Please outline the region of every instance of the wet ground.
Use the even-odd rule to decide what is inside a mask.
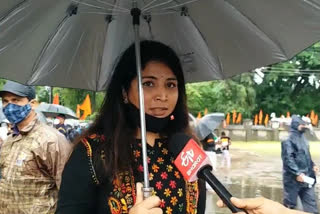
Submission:
[[[282,162],[278,152],[273,154],[268,152],[264,153],[245,150],[237,148],[231,148],[230,153],[232,158],[232,162],[230,170],[219,167],[219,163],[221,163],[222,155],[218,155],[217,161],[218,165],[217,171],[215,174],[218,178],[226,187],[230,191],[233,196],[241,198],[247,198],[261,196],[277,201],[281,203],[283,198],[282,187]],[[207,209],[206,214],[214,214],[212,213],[222,214],[231,213],[227,208],[221,209],[216,207],[216,202],[218,198],[216,194],[210,191],[207,191]],[[316,192],[318,199],[319,207],[320,205],[320,185],[319,182],[316,186]],[[320,164],[320,157],[318,156],[313,157],[314,162]],[[318,173],[318,181],[320,177]]]

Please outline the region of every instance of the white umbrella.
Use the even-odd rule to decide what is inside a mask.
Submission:
[[[44,103],[40,103],[36,110],[42,112],[46,117],[50,117],[54,118],[61,114],[65,115],[66,118],[71,119],[78,119],[75,113],[69,108],[61,105]]]
[[[198,137],[199,137],[200,141],[204,139],[218,127],[224,119],[225,117],[224,113],[210,113],[201,118],[198,122],[195,129]]]

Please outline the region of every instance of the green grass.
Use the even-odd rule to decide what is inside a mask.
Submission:
[[[250,142],[236,141],[232,141],[231,149],[232,148],[234,148],[254,152],[260,155],[272,155],[277,156],[281,155],[281,142],[277,141],[258,141]],[[318,157],[319,159],[320,155],[320,142],[316,141],[318,142],[310,142],[310,148],[311,154],[313,158]]]

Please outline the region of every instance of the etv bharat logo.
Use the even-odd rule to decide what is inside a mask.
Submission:
[[[186,167],[189,165],[189,160],[192,164],[194,162],[193,157],[194,157],[194,153],[193,149],[188,150],[185,154],[185,152],[182,152],[181,155],[182,164],[185,168]]]
[[[186,152],[187,153],[182,152],[181,154],[182,166],[187,167],[188,167],[190,162],[191,162],[192,165],[191,166],[186,172],[189,177],[193,172],[194,170],[202,160],[203,158],[201,154],[194,159],[194,153],[193,149],[191,149]]]

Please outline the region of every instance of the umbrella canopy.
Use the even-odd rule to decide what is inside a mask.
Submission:
[[[221,123],[224,119],[225,117],[224,113],[210,113],[201,118],[198,123],[195,129],[198,137],[199,137],[200,140],[202,140],[215,130]]]
[[[206,81],[216,79],[222,79],[266,65],[275,63],[289,59],[307,47],[320,40],[320,5],[319,0],[254,0],[185,0],[177,1],[169,0],[165,1],[155,0],[136,0],[138,7],[142,11],[140,32],[141,38],[157,40],[169,45],[177,52],[181,59],[187,82]],[[82,1],[62,0],[34,0],[30,1],[16,0],[1,0],[0,5],[0,62],[1,72],[0,77],[32,85],[45,85],[87,89],[98,91],[105,89],[108,83],[115,61],[121,54],[134,40],[134,34],[132,30],[132,19],[130,12],[132,1],[125,0],[109,1],[86,0]]]
[[[51,117],[53,118],[59,115],[60,114],[62,114],[66,116],[66,118],[73,119],[79,119],[75,116],[77,115],[69,108],[64,106],[54,104],[42,103],[37,107],[37,111],[39,111],[43,113],[46,117]]]

